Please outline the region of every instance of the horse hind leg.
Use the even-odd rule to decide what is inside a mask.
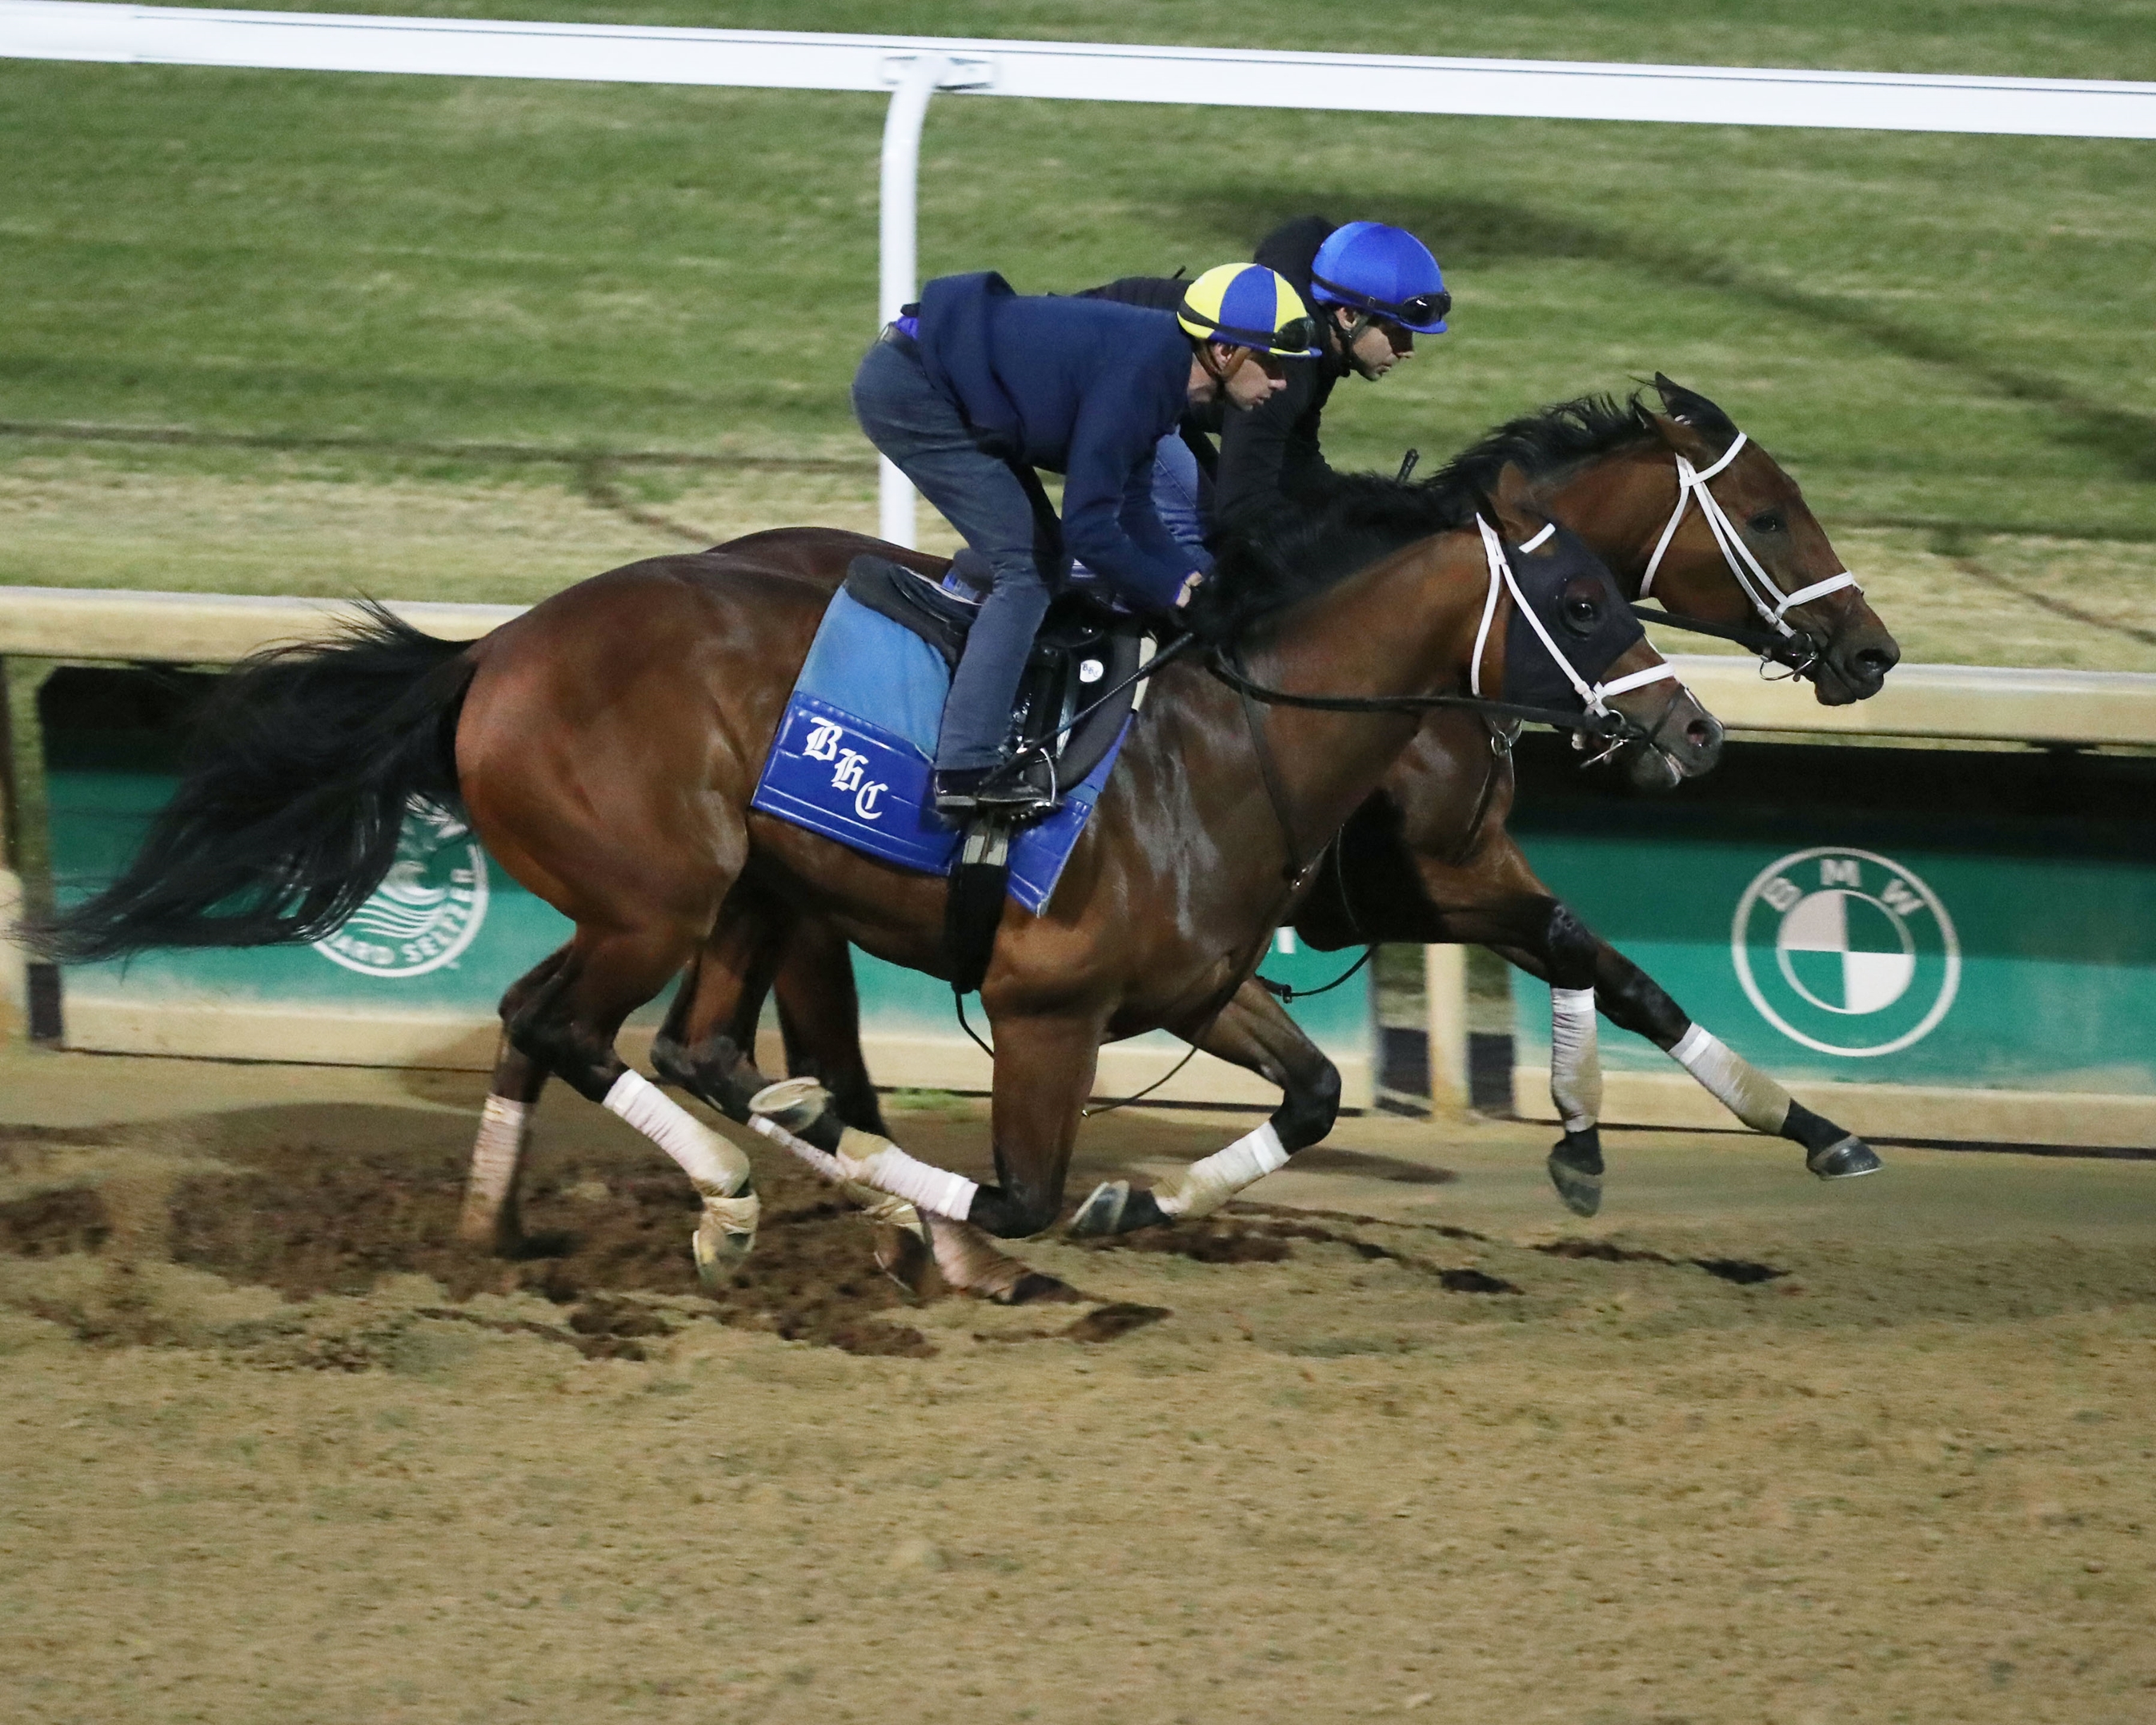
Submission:
[[[472,1151],[457,1232],[464,1243],[506,1256],[512,1255],[523,1242],[517,1199],[521,1166],[531,1139],[531,1115],[547,1077],[547,1070],[513,1045],[505,1031],[500,1043],[491,1081]],[[500,1009],[505,1024],[560,971],[569,953],[566,945],[549,957],[506,992]]]
[[[759,1211],[749,1160],[741,1150],[706,1127],[619,1059],[613,1045],[627,1014],[651,998],[687,960],[696,942],[695,935],[665,928],[598,929],[581,925],[560,971],[517,1010],[507,1028],[514,1048],[651,1139],[681,1167],[702,1199],[703,1214],[691,1239],[699,1274],[709,1286],[722,1283],[753,1245]]]
[[[1070,1226],[1074,1236],[1118,1234],[1204,1217],[1329,1134],[1338,1111],[1342,1084],[1337,1070],[1274,998],[1250,980],[1195,1040],[1199,1049],[1256,1073],[1281,1088],[1284,1101],[1263,1127],[1191,1166],[1174,1187],[1153,1190],[1132,1188],[1127,1179],[1105,1182],[1081,1205]]]

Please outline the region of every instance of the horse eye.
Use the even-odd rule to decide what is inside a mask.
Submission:
[[[1779,512],[1769,511],[1753,516],[1748,523],[1754,531],[1763,533],[1774,533],[1782,531],[1785,524]]]
[[[1565,602],[1563,614],[1564,620],[1568,626],[1582,633],[1590,632],[1599,619],[1600,608],[1592,599],[1574,596]]]

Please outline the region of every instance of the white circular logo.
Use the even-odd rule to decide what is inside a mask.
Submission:
[[[393,868],[369,899],[338,929],[315,944],[314,949],[335,963],[362,974],[397,979],[423,975],[450,963],[469,947],[484,920],[488,901],[488,879],[484,852],[468,827],[450,813],[434,805],[414,803],[407,813]]]
[[[1808,1049],[1854,1058],[1877,1056],[1907,1048],[1929,1033],[1948,1011],[1958,989],[1962,963],[1953,923],[1938,897],[1914,872],[1878,854],[1842,847],[1820,847],[1784,856],[1756,875],[1738,901],[1732,929],[1732,954],[1738,976],[1751,1003],[1774,1027]]]

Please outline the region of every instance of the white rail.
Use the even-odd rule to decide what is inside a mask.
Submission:
[[[195,9],[50,0],[0,0],[0,56],[100,62],[892,93],[882,146],[880,315],[886,321],[913,295],[916,249],[915,193],[919,142],[931,96],[938,90],[997,96],[1371,112],[2156,139],[2156,84],[1840,71],[1325,54],[1130,44],[1034,42]],[[913,491],[887,460],[880,466],[880,531],[888,541],[915,543]]]
[[[901,80],[896,62],[932,54],[973,64],[982,75],[968,87],[991,95],[1358,111],[2137,138],[2156,138],[2156,84],[1862,72],[1278,52],[1249,49],[728,30],[194,9],[39,0],[0,0],[0,54],[95,61],[885,92]]]

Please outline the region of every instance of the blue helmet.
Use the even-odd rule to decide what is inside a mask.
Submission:
[[[1374,222],[1356,221],[1336,228],[1320,246],[1312,264],[1312,299],[1321,303],[1339,305],[1394,321],[1419,334],[1445,333],[1451,300],[1437,261],[1425,245],[1404,229]]]

